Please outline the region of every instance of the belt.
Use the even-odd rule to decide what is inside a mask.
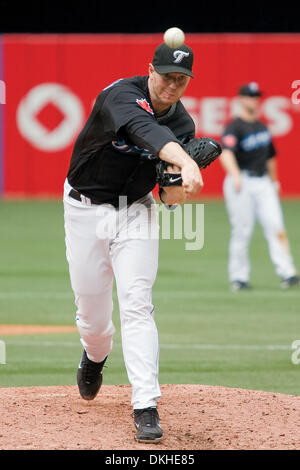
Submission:
[[[84,203],[88,205],[94,204],[98,205],[103,204],[103,203],[85,196],[80,193],[76,190],[75,189],[71,189],[68,195],[72,198],[76,200]]]
[[[245,170],[248,176],[253,177],[261,177],[265,175],[266,174],[266,170],[261,171],[251,170]]]

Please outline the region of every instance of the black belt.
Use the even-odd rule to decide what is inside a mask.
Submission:
[[[99,205],[105,204],[109,204],[118,209],[126,206],[130,206],[135,200],[129,199],[128,200],[126,195],[126,202],[125,206],[124,206],[122,200],[120,206],[120,196],[117,201],[116,199],[115,201],[105,202],[93,199],[86,196],[82,194],[76,190],[72,188],[68,194],[69,196],[70,197],[76,200],[84,203],[88,205],[92,204]]]
[[[68,195],[72,198],[76,200],[81,202],[85,202],[89,204],[94,204],[98,205],[103,204],[103,203],[88,197],[81,194],[76,190],[75,189],[71,189]]]

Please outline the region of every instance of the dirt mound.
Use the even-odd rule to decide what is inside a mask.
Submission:
[[[132,450],[178,450],[255,449],[300,449],[300,397],[288,395],[204,385],[161,385],[162,397],[159,403],[159,411],[165,438],[157,445],[137,444],[134,439],[135,431],[131,415],[132,411],[130,403],[131,393],[131,386],[104,386],[94,401],[86,402],[79,397],[77,386],[61,386],[14,388],[0,388],[1,415],[0,436],[0,449],[45,450],[84,450]]]

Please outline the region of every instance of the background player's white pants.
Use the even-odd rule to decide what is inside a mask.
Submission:
[[[279,198],[276,190],[270,178],[266,175],[262,177],[253,177],[242,171],[242,191],[236,192],[234,188],[232,178],[229,174],[225,177],[223,189],[226,207],[228,212],[231,225],[231,236],[229,246],[229,259],[228,268],[230,281],[240,280],[246,282],[249,280],[250,272],[250,264],[248,254],[248,247],[254,227],[255,221],[258,220],[262,227],[265,238],[268,244],[270,257],[274,265],[276,273],[282,278],[287,278],[296,274],[296,271],[290,251],[284,225],[283,217]]]
[[[158,380],[158,361],[159,351],[158,334],[154,318],[154,309],[151,298],[153,284],[156,278],[158,261],[158,218],[155,203],[151,196],[147,196],[131,206],[118,211],[112,205],[86,205],[67,196],[71,188],[66,180],[64,195],[64,205],[66,244],[66,254],[69,265],[71,283],[77,308],[76,320],[82,344],[91,360],[99,363],[111,352],[113,337],[115,330],[112,320],[113,302],[111,297],[115,277],[119,304],[123,352],[125,364],[129,380],[132,386],[132,404],[134,409],[156,406],[156,400],[161,396]]]

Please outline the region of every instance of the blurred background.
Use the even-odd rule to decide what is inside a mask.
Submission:
[[[0,0],[0,324],[73,325],[75,316],[74,300],[70,287],[65,257],[62,198],[62,189],[75,139],[88,116],[98,93],[113,81],[134,75],[146,75],[155,47],[163,41],[163,32],[174,25],[184,30],[187,44],[193,48],[195,56],[194,75],[182,101],[196,123],[197,136],[210,136],[219,140],[227,121],[235,114],[237,89],[244,83],[256,80],[263,91],[261,117],[270,128],[278,154],[278,168],[285,219],[296,264],[300,269],[300,142],[300,31],[298,6],[293,2],[278,3],[260,2],[202,2],[198,5],[160,2],[111,4],[107,2],[29,1],[17,5],[7,0]],[[251,249],[253,291],[236,296],[229,291],[227,277],[227,253],[229,226],[222,196],[223,171],[218,161],[203,173],[205,186],[197,201],[205,204],[205,247],[197,253],[184,251],[184,240],[162,240],[159,272],[154,291],[161,342],[161,383],[202,383],[263,389],[298,394],[299,367],[291,362],[291,343],[299,337],[299,291],[281,292],[268,255],[267,248],[259,227],[254,233]],[[7,364],[0,367],[0,386],[75,383],[75,371],[82,351],[76,332],[62,335],[3,336],[7,346]],[[119,328],[117,328],[115,345],[105,383],[126,383]],[[114,315],[118,326],[118,306],[116,300]]]
[[[269,125],[279,154],[278,163],[282,187],[282,196],[296,196],[300,194],[299,172],[300,168],[299,150],[300,112],[300,67],[299,63],[300,31],[297,19],[297,6],[291,2],[285,3],[285,10],[274,4],[250,2],[246,8],[239,2],[229,2],[217,6],[209,2],[202,2],[196,14],[191,5],[164,5],[153,0],[146,9],[132,1],[112,6],[106,2],[86,1],[84,5],[73,2],[50,2],[30,1],[18,4],[17,15],[13,3],[6,0],[0,0],[0,101],[0,195],[5,196],[60,196],[75,138],[83,125],[99,92],[114,80],[134,75],[146,75],[156,46],[163,41],[163,31],[174,25],[183,29],[186,34],[186,41],[195,51],[194,73],[197,79],[191,81],[183,101],[195,121],[197,135],[206,135],[219,139],[226,123],[234,113],[238,87],[245,82],[257,81],[263,91],[261,118]],[[218,162],[207,174],[203,196],[221,196],[223,174]]]

